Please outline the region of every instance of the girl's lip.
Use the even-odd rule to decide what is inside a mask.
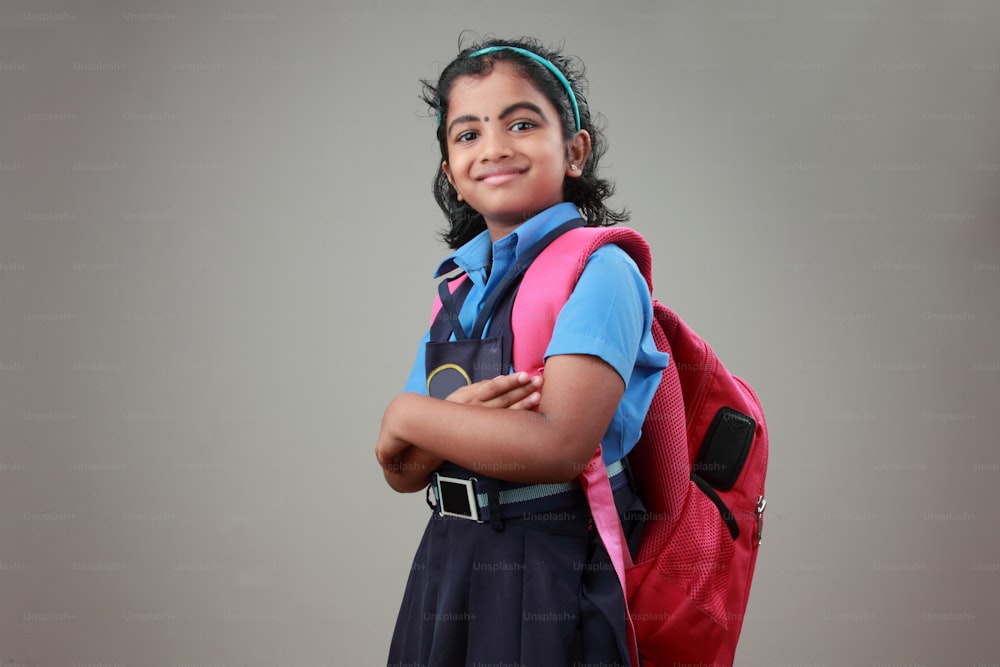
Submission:
[[[509,169],[494,172],[481,177],[480,180],[485,183],[491,185],[503,185],[513,180],[522,173],[520,169]]]

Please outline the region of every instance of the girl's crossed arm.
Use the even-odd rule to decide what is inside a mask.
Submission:
[[[538,406],[543,379],[540,375],[530,377],[526,372],[498,376],[459,388],[444,400],[462,404],[511,410],[532,409]],[[419,448],[410,446],[402,450],[390,463],[383,463],[383,473],[388,484],[398,492],[419,492],[428,484],[430,475],[445,459]]]
[[[412,393],[402,394],[390,403],[384,414],[376,448],[377,458],[384,468],[400,465],[400,454],[404,455],[402,463],[451,461],[466,468],[508,481],[540,483],[566,482],[577,477],[591,457],[605,432],[624,392],[624,382],[615,369],[596,356],[567,354],[550,357],[545,364],[545,387],[536,410],[500,410],[480,405],[443,401]],[[388,471],[385,476],[392,486],[393,482]]]

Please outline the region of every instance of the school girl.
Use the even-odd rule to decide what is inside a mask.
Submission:
[[[385,408],[375,452],[389,486],[404,493],[425,490],[433,510],[413,563],[389,652],[388,664],[437,667],[503,665],[548,667],[629,664],[621,588],[606,552],[590,522],[588,505],[576,478],[600,442],[627,537],[634,554],[640,537],[644,508],[632,489],[623,459],[639,437],[642,422],[668,358],[657,350],[650,333],[652,310],[648,289],[634,262],[618,246],[607,245],[594,252],[557,320],[539,376],[481,362],[483,350],[474,349],[472,366],[500,371],[495,378],[432,389],[455,349],[479,346],[475,339],[456,341],[455,331],[425,335],[405,391]],[[514,40],[487,40],[464,48],[434,82],[424,81],[424,98],[436,117],[441,157],[434,194],[449,223],[444,237],[454,252],[437,268],[439,276],[459,268],[467,273],[468,291],[453,318],[438,319],[468,333],[496,287],[538,240],[567,221],[582,217],[587,226],[609,225],[628,218],[604,205],[614,186],[597,175],[605,144],[583,95],[583,67],[533,39]]]

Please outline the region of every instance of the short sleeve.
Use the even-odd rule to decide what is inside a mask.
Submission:
[[[633,260],[617,245],[605,245],[592,254],[575,288],[558,316],[551,341],[546,351],[546,357],[562,354],[585,354],[599,357],[613,367],[626,382],[630,379],[644,332],[649,330],[652,314],[651,298],[646,283]]]

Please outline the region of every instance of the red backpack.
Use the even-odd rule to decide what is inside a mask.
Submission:
[[[622,582],[633,629],[632,647],[637,643],[646,667],[681,664],[731,666],[746,608],[762,530],[768,445],[767,428],[760,403],[751,386],[726,370],[709,346],[671,310],[654,299],[653,335],[658,348],[671,356],[644,422],[641,438],[629,455],[630,466],[649,513],[635,564],[626,547],[599,449],[581,476],[596,524]],[[634,259],[652,291],[650,250],[644,239],[630,228],[578,228],[562,233],[527,267],[512,308],[514,369],[539,372],[557,316],[572,291],[591,253],[603,244],[616,243]]]

